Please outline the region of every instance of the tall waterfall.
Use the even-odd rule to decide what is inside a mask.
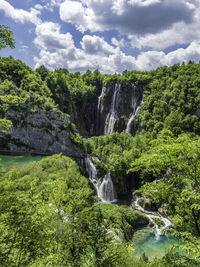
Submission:
[[[138,202],[140,198],[140,197],[137,196],[135,199],[134,203],[137,210],[139,210],[145,213],[145,214],[154,225],[156,233],[155,237],[158,241],[161,235],[162,235],[162,231],[168,227],[172,225],[172,224],[168,219],[163,217],[161,214],[157,213],[155,214],[154,212],[148,211],[141,207],[139,203]],[[156,220],[154,219],[158,219],[163,222],[163,226],[159,227],[156,223]]]
[[[98,98],[97,114],[97,118],[96,129],[96,134],[99,134],[100,126],[101,126],[100,123],[100,117],[102,113],[102,106],[103,108],[102,102],[105,95],[105,89],[103,86],[101,93],[101,94]]]
[[[140,107],[138,106],[137,105],[137,100],[138,100],[136,96],[136,88],[137,88],[134,83],[133,85],[132,83],[133,91],[131,104],[132,106],[132,114],[128,121],[126,129],[126,132],[129,133],[131,132],[131,127],[133,120],[134,122],[135,116],[136,116],[138,112]]]
[[[113,132],[115,122],[116,106],[116,99],[117,91],[120,90],[121,84],[116,83],[115,85],[114,92],[112,99],[110,110],[106,118],[104,132],[105,135]],[[119,90],[118,88],[119,85]]]
[[[89,175],[89,179],[91,180],[97,191],[97,194],[99,198],[100,198],[102,202],[113,203],[111,202],[116,202],[113,183],[111,177],[109,173],[105,175],[103,179],[97,177],[97,171],[95,166],[89,157],[87,157],[86,160],[86,169]]]

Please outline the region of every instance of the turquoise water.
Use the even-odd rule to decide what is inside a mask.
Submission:
[[[25,164],[33,161],[39,161],[44,157],[40,156],[31,156],[27,155],[21,156],[23,155],[19,156],[2,155],[0,155],[0,165],[4,167],[12,167]]]
[[[134,254],[137,257],[141,257],[144,252],[146,256],[150,259],[163,257],[167,252],[170,246],[174,245],[179,243],[178,240],[169,234],[165,235],[161,235],[158,240],[156,240],[155,235],[150,228],[145,228],[141,230],[140,230],[135,233],[133,238]]]

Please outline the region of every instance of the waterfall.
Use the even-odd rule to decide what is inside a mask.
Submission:
[[[138,112],[140,107],[138,106],[137,108],[137,100],[138,100],[136,96],[136,88],[137,88],[134,83],[133,85],[132,83],[133,91],[131,104],[132,108],[132,114],[128,121],[126,129],[126,132],[129,133],[131,132],[131,127],[133,120],[134,122],[135,116],[136,116]]]
[[[105,175],[101,183],[100,179],[97,184],[97,193],[100,198],[102,201],[103,202],[114,202],[116,201],[114,195],[114,188],[112,180],[110,175],[109,173]]]
[[[154,212],[153,212],[146,210],[140,206],[140,204],[138,202],[140,198],[141,197],[136,196],[134,202],[136,209],[142,211],[149,219],[154,225],[156,234],[155,235],[155,239],[158,240],[159,240],[160,236],[162,235],[162,231],[172,225],[172,224],[168,219],[163,217],[161,214],[157,213],[156,212],[156,216]],[[160,227],[156,224],[155,219],[158,219],[163,222],[163,226]]]
[[[89,175],[89,180],[91,180],[94,185],[94,183],[96,184],[98,180],[97,175],[97,171],[95,166],[91,160],[89,160],[91,159],[87,157],[86,160],[86,169]]]
[[[112,99],[110,110],[106,118],[104,132],[105,135],[113,132],[115,122],[116,106],[116,98],[117,92],[119,89],[120,91],[121,84],[119,84],[119,88],[117,91],[118,86],[118,83],[115,84],[114,93]]]
[[[97,114],[97,118],[96,129],[96,134],[99,134],[100,126],[101,126],[100,124],[101,120],[102,108],[103,110],[102,103],[103,99],[105,95],[105,87],[103,87],[101,93],[101,94],[98,98]]]
[[[86,160],[86,169],[89,175],[89,178],[93,184],[96,189],[98,197],[100,198],[102,202],[104,202],[111,203],[116,202],[114,191],[114,186],[111,177],[109,173],[105,175],[103,179],[99,178],[98,179],[96,167],[95,166],[89,157],[87,157]]]

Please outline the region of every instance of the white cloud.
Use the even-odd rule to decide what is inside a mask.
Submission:
[[[199,4],[195,11],[194,17],[192,23],[187,24],[183,22],[179,22],[174,24],[168,29],[166,29],[159,33],[153,34],[148,34],[143,36],[129,35],[129,40],[130,38],[131,42],[132,47],[136,47],[141,49],[144,47],[149,47],[157,50],[161,50],[173,45],[180,44],[187,44],[194,41],[195,40],[200,40],[200,2],[199,3]]]
[[[93,36],[87,35],[83,36],[81,43],[81,48],[77,48],[75,45],[71,34],[69,33],[64,34],[60,32],[60,25],[50,22],[46,22],[36,27],[36,32],[37,36],[34,42],[40,49],[40,57],[35,57],[34,59],[36,64],[36,68],[41,65],[45,65],[50,69],[64,67],[73,72],[78,71],[84,72],[88,69],[93,70],[98,69],[104,73],[108,73],[121,72],[125,70],[151,70],[164,65],[172,65],[179,62],[187,62],[191,60],[198,62],[200,59],[200,42],[193,41],[186,49],[181,48],[167,54],[162,51],[151,51],[143,52],[136,58],[130,55],[127,55],[121,51],[119,47],[116,48],[108,43],[102,38],[98,36]]]
[[[35,29],[36,37],[34,43],[40,48],[45,50],[58,49],[67,49],[68,47],[72,47],[74,46],[74,42],[70,33],[62,34],[60,32],[60,25],[56,23],[50,22],[46,22],[36,26],[36,31]]]
[[[114,54],[116,49],[114,48],[106,42],[101,38],[97,36],[93,35],[94,36],[84,35],[81,44],[84,51],[88,54]]]
[[[128,0],[82,0],[82,2],[76,1],[68,1],[68,0],[60,5],[60,16],[63,21],[72,23],[81,31],[88,29],[93,32],[98,31],[102,31],[115,29],[124,34],[125,33],[141,35],[152,33],[157,33],[170,27],[175,23],[183,21],[186,23],[190,23],[193,19],[194,9],[192,5],[187,3],[186,0],[179,0],[179,2],[170,0]]]
[[[187,62],[191,60],[198,62],[200,59],[200,5],[199,1],[191,0],[180,0],[178,6],[175,1],[169,0],[93,0],[72,1],[54,0],[49,2],[45,0],[43,6],[38,4],[33,8],[28,11],[15,8],[4,0],[0,0],[0,9],[4,11],[7,16],[20,23],[30,22],[34,24],[36,36],[34,42],[39,49],[39,55],[34,58],[36,68],[43,64],[52,69],[63,67],[68,68],[71,72],[79,71],[84,72],[88,69],[94,70],[97,69],[104,73],[108,73],[121,72],[125,70],[150,70],[165,65],[171,65],[178,62]],[[60,6],[60,16],[62,20],[73,24],[82,32],[89,29],[91,31],[82,37],[79,49],[75,44],[72,34],[68,32],[62,33],[60,24],[52,22],[42,22],[39,17],[43,9],[53,10],[55,6]],[[141,49],[151,47],[153,51],[142,52],[137,58],[131,55],[128,55],[121,51],[121,48],[127,48],[128,44],[124,37],[127,33],[131,46]],[[110,43],[106,42],[103,37],[98,36],[98,32],[93,36],[91,32],[104,31],[113,29],[124,34],[122,38],[120,34],[112,38]],[[167,54],[160,50],[176,44],[185,44],[188,43],[188,48],[181,48]],[[152,10],[151,7],[162,12],[158,15],[154,12],[145,17],[141,17],[144,11],[148,12]],[[164,8],[166,11],[166,17],[162,20],[161,25],[157,25],[163,14]],[[27,51],[27,47],[21,44],[20,51]],[[175,19],[174,14],[178,15]],[[187,17],[191,14],[191,18]]]
[[[71,71],[85,71],[89,69],[93,70],[98,69],[106,73],[120,72],[126,69],[132,69],[136,67],[134,63],[135,58],[131,56],[127,56],[118,49],[109,44],[102,38],[98,36],[93,36],[87,35],[83,36],[81,43],[81,49],[76,47],[70,33],[63,34],[60,30],[60,26],[58,24],[50,22],[46,22],[36,27],[36,37],[34,42],[40,50],[40,56],[34,58],[36,64],[35,66],[36,68],[41,65],[46,65],[48,68],[53,69],[61,67],[67,68]]]
[[[84,32],[85,30],[86,21],[88,21],[88,17],[86,11],[86,10],[80,2],[74,1],[66,1],[60,5],[60,17],[63,21],[68,22],[74,24],[74,21],[80,31]]]
[[[167,54],[166,54],[162,51],[150,51],[141,53],[138,57],[136,61],[137,69],[142,70],[151,70],[161,66],[167,65],[168,66],[178,63],[182,63],[183,62],[187,63],[191,60],[195,62],[199,62],[200,60],[200,42],[193,41],[186,49],[180,48]]]
[[[119,41],[117,38],[113,37],[111,40],[111,42],[114,46],[121,47],[125,47],[126,46],[126,42],[124,38],[119,38]]]
[[[130,44],[133,48],[137,48],[141,49],[146,48],[152,48],[155,50],[161,50],[177,44],[186,44],[198,39],[200,39],[200,0],[181,0],[177,1],[171,0],[95,0],[69,1],[67,0],[60,5],[60,16],[63,21],[74,24],[78,30],[82,32],[89,30],[92,32],[111,30],[116,30],[123,35],[127,35],[130,40]],[[122,47],[124,42],[113,37],[112,43],[113,45]]]
[[[42,10],[44,7],[42,5],[38,4],[37,3],[34,7],[35,9]]]
[[[23,23],[28,22],[30,22],[37,25],[38,24],[42,21],[38,18],[38,15],[40,15],[40,11],[34,8],[31,8],[30,11],[26,11],[22,9],[19,9],[15,8],[10,4],[6,1],[5,0],[1,0],[0,3],[0,10],[3,10],[7,16],[11,18],[17,22]]]

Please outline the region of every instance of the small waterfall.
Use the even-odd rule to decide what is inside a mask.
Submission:
[[[136,209],[141,211],[145,213],[145,214],[154,225],[156,234],[155,235],[155,239],[158,240],[159,240],[160,236],[162,235],[162,231],[172,225],[172,224],[168,219],[163,217],[163,216],[158,213],[157,212],[155,216],[155,213],[144,209],[145,208],[142,208],[138,202],[140,198],[140,197],[137,196],[134,201],[134,202]],[[163,222],[163,226],[160,227],[156,224],[155,219],[158,219]]]
[[[89,175],[89,180],[91,180],[94,185],[95,182],[96,184],[98,180],[97,175],[97,171],[95,166],[92,161],[91,161],[89,157],[87,157],[86,160],[86,169]]]
[[[138,106],[137,108],[137,100],[138,100],[136,96],[136,90],[137,88],[134,83],[133,85],[132,83],[133,91],[131,104],[132,108],[133,111],[131,116],[128,121],[126,129],[126,132],[129,133],[131,132],[131,127],[133,120],[134,122],[135,116],[136,116],[138,112],[140,107]]]
[[[110,110],[106,118],[104,132],[105,135],[108,134],[112,133],[114,128],[115,121],[116,107],[116,97],[118,90],[120,90],[121,84],[116,83],[115,86],[114,93],[112,98],[112,102],[111,105]],[[117,90],[117,89],[119,85],[119,89]]]
[[[109,173],[104,176],[103,180],[98,178],[97,173],[96,167],[95,166],[89,157],[87,157],[86,160],[86,169],[89,175],[89,178],[95,187],[96,188],[98,197],[100,198],[102,202],[104,202],[111,203],[116,202],[114,191],[114,186],[111,177]]]
[[[116,202],[116,200],[114,196],[114,188],[112,180],[110,175],[109,173],[105,175],[101,183],[100,179],[97,184],[97,193],[100,198],[102,201],[103,202]]]

